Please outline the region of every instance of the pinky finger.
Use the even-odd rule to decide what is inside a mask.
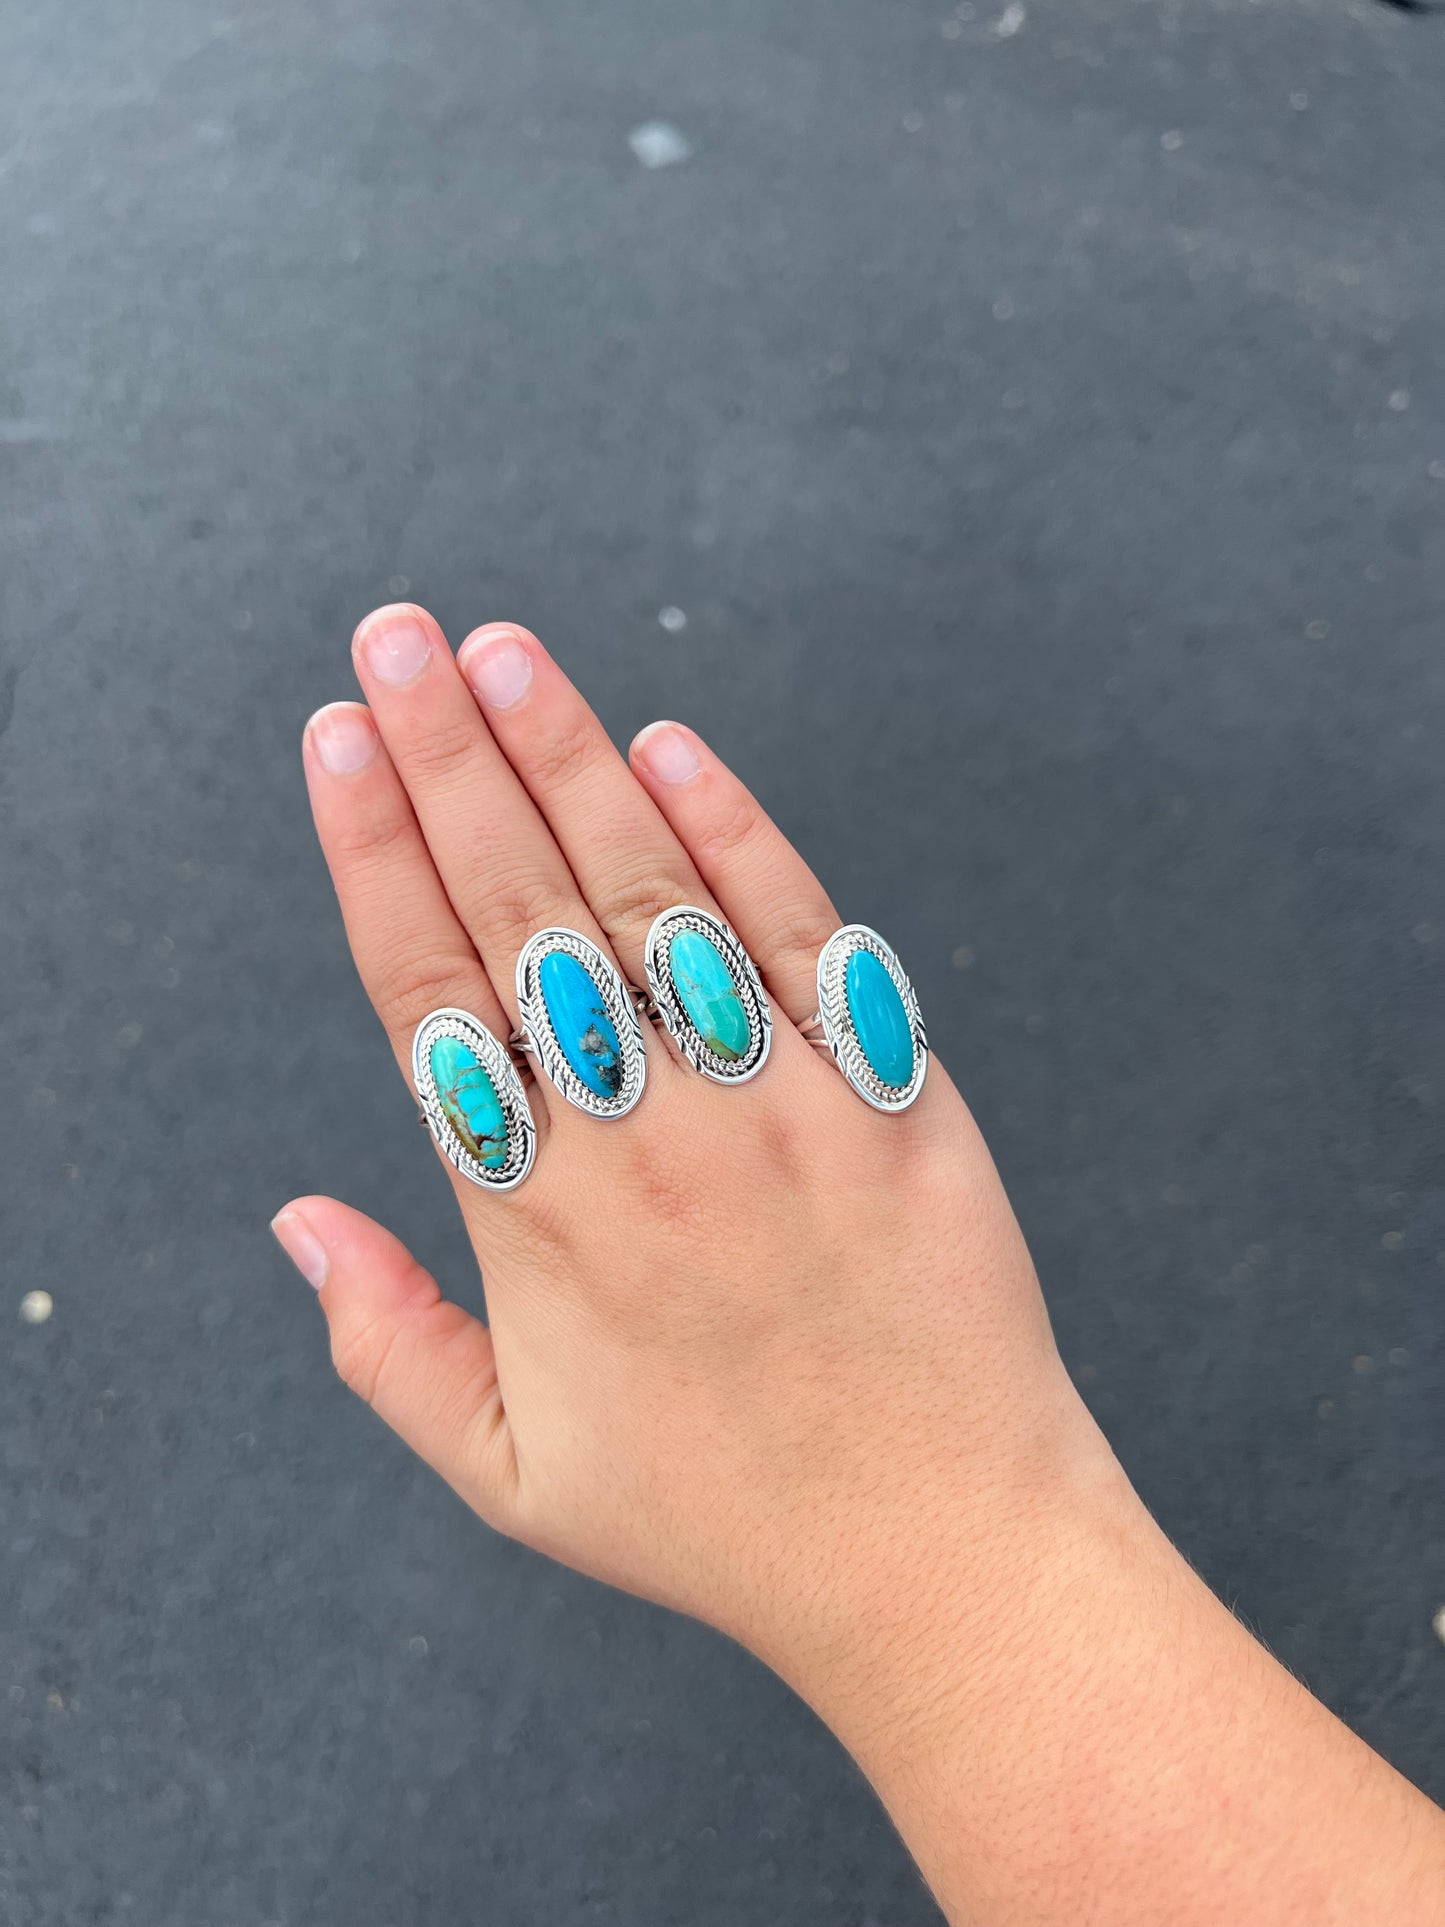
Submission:
[[[444,1298],[438,1285],[395,1237],[364,1215],[328,1197],[304,1197],[284,1206],[271,1227],[286,1253],[317,1291],[328,1323],[333,1360],[340,1377],[490,1525],[507,1531],[516,1495],[517,1469],[511,1434],[501,1396],[490,1332],[477,1318]]]

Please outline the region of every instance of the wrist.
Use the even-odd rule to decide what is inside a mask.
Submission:
[[[1117,1623],[1127,1590],[1137,1584],[1148,1553],[1162,1554],[1193,1582],[1193,1575],[1160,1535],[1101,1434],[1065,1378],[1049,1409],[986,1468],[944,1466],[920,1488],[890,1486],[887,1518],[854,1517],[809,1612],[791,1615],[793,1637],[782,1652],[765,1654],[874,1776],[967,1725],[977,1736],[981,1714],[1001,1697],[1017,1703],[1020,1685],[1057,1699],[1072,1694],[1100,1656],[1086,1622]]]
[[[1432,1919],[1445,1867],[1439,1815],[1305,1691],[1220,1604],[1155,1525],[1079,1402],[971,1495],[940,1494],[906,1533],[875,1540],[867,1560],[841,1570],[827,1637],[774,1661],[830,1727],[875,1786],[950,1918],[1151,1923],[1166,1918],[1184,1927],[1247,1917],[1262,1927],[1388,1918],[1401,1927]]]

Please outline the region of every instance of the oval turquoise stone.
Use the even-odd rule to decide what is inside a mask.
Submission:
[[[444,1114],[468,1153],[486,1168],[497,1168],[506,1163],[508,1152],[508,1134],[505,1115],[492,1080],[469,1047],[457,1038],[446,1036],[438,1038],[430,1050],[430,1068]]]
[[[551,951],[543,958],[538,970],[538,982],[550,1023],[566,1061],[589,1091],[602,1098],[617,1097],[623,1083],[623,1066],[620,1042],[600,990],[590,973],[567,952]]]
[[[893,1089],[905,1088],[912,1076],[914,1064],[913,1039],[904,1003],[888,970],[871,951],[859,949],[848,960],[845,975],[845,992],[850,1019],[859,1044],[879,1082]]]
[[[746,1056],[751,1040],[751,1026],[731,973],[716,945],[703,934],[683,929],[673,937],[668,950],[668,967],[676,993],[688,1016],[705,1043],[719,1057],[732,1063]]]

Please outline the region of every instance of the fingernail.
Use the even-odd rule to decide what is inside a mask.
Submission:
[[[699,771],[700,763],[697,753],[687,735],[673,724],[664,722],[652,725],[640,735],[635,744],[635,750],[650,772],[659,780],[670,785],[683,785]]]
[[[361,637],[361,649],[370,672],[380,681],[392,686],[401,686],[412,682],[427,665],[431,655],[431,642],[428,633],[414,617],[402,614],[374,618],[364,626]]]
[[[308,1282],[318,1291],[326,1284],[330,1268],[329,1257],[323,1245],[303,1219],[296,1212],[287,1210],[280,1213],[271,1223],[271,1228],[279,1243]]]
[[[379,744],[378,734],[367,711],[355,704],[336,704],[319,711],[308,724],[308,731],[322,766],[333,775],[354,775],[369,765],[374,758]]]
[[[533,668],[530,654],[516,637],[509,634],[500,634],[466,645],[458,656],[459,666],[478,699],[489,707],[503,709],[513,706],[525,695],[533,680]]]

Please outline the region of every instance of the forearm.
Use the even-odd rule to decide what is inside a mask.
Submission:
[[[954,1534],[975,1522],[943,1513],[891,1549],[861,1587],[856,1650],[840,1638],[816,1671],[803,1664],[798,1682],[874,1783],[954,1926],[1160,1927],[1390,1922],[1392,1927],[1433,1927],[1445,1911],[1445,1822],[1438,1811],[1305,1691],[1232,1617],[1163,1538],[1104,1450],[1063,1454],[1050,1494],[1017,1492],[995,1538],[1002,1551],[982,1563]]]

